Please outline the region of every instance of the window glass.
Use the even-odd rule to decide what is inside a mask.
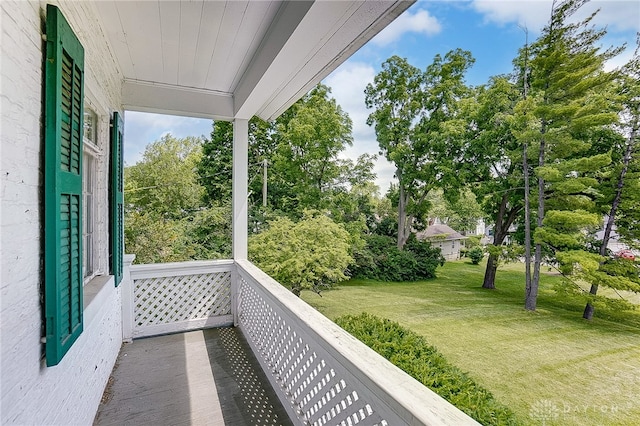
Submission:
[[[90,107],[85,106],[84,113],[84,141],[97,145],[97,116],[95,112],[89,108]]]
[[[84,111],[84,130],[83,171],[83,275],[85,283],[95,276],[97,272],[97,258],[96,254],[97,244],[96,208],[95,201],[97,190],[97,156],[99,152],[97,147],[98,143],[97,115],[89,106],[85,104]]]

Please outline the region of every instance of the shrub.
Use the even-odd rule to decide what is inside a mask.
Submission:
[[[481,243],[482,235],[471,235],[469,236],[468,236],[464,243],[465,247],[469,250],[475,247],[481,246]]]
[[[342,225],[337,224],[325,216],[306,216],[296,224],[287,218],[280,218],[270,222],[268,229],[249,238],[249,256],[260,268],[282,284],[290,288],[292,292],[298,296],[302,290],[307,289],[318,292],[324,287],[328,287],[337,282],[347,279],[345,272],[348,265],[354,261],[349,253],[350,247],[350,236]]]
[[[470,259],[472,263],[472,264],[477,265],[482,259],[484,255],[484,252],[482,248],[478,246],[477,246],[467,251],[467,255]]]
[[[386,281],[413,281],[432,278],[436,276],[435,271],[438,265],[444,265],[444,260],[439,249],[431,247],[430,243],[418,241],[414,235],[410,237],[403,250],[398,250],[396,240],[392,237],[373,234],[365,238],[365,247],[354,253],[355,264],[351,270],[353,277]]]
[[[337,319],[336,323],[398,367],[435,392],[483,425],[516,425],[517,421],[513,412],[497,401],[489,391],[479,385],[468,375],[449,363],[433,346],[429,345],[423,337],[387,319],[382,319],[367,313],[363,313],[357,316],[346,315]]]

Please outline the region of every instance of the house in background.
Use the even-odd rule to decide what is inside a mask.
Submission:
[[[1,252],[1,415],[0,424],[91,424],[123,341],[147,335],[222,325],[235,325],[247,339],[292,421],[305,424],[337,424],[337,417],[370,424],[471,424],[469,418],[337,327],[247,261],[247,184],[248,120],[255,115],[267,120],[274,119],[413,3],[402,1],[115,1],[4,1],[0,2],[2,39],[0,136]],[[130,266],[133,257],[124,255],[122,232],[122,121],[125,109],[232,121],[234,125],[233,174],[233,259],[215,262]]]
[[[443,224],[434,224],[429,226],[424,230],[416,233],[416,239],[423,241],[428,241],[432,247],[440,248],[443,257],[447,260],[456,260],[460,259],[460,250],[464,240],[467,238],[451,228],[447,225]]]

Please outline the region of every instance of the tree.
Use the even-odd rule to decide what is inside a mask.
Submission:
[[[599,274],[595,277],[590,289],[590,294],[592,298],[588,300],[582,317],[591,320],[595,309],[593,301],[601,284],[608,285],[616,289],[626,289],[640,292],[637,268],[630,268],[630,274],[624,273],[618,275],[617,280],[610,278],[618,271],[610,267],[612,263],[625,263],[622,259],[616,260],[601,260],[608,257],[607,249],[615,221],[620,210],[623,214],[623,219],[617,221],[622,222],[621,233],[626,240],[635,240],[640,234],[640,219],[637,207],[639,201],[638,174],[640,170],[637,158],[637,152],[640,138],[640,74],[640,37],[633,57],[624,68],[620,76],[620,92],[622,97],[623,111],[620,116],[619,131],[611,138],[615,141],[624,140],[614,152],[622,152],[622,157],[613,163],[619,166],[614,168],[610,181],[615,184],[613,193],[605,196],[603,205],[608,207],[603,236],[599,249],[600,261]]]
[[[534,234],[535,242],[534,268],[531,286],[526,289],[525,306],[526,310],[535,310],[543,245],[551,249],[560,262],[574,265],[584,260],[583,268],[587,268],[590,260],[584,248],[584,231],[598,223],[598,217],[594,212],[594,199],[599,191],[593,173],[609,163],[611,158],[604,154],[586,156],[591,143],[583,137],[591,129],[611,124],[616,121],[615,104],[608,95],[613,75],[604,71],[604,62],[619,52],[615,49],[600,51],[596,44],[604,35],[606,31],[593,29],[590,25],[595,13],[577,23],[568,23],[568,19],[584,4],[586,0],[567,0],[554,4],[550,21],[531,48],[530,98],[534,104],[528,112],[534,119],[532,127],[520,134],[520,139],[537,149],[538,159],[536,173],[538,182],[537,211],[537,227]]]
[[[202,154],[201,148],[202,140],[196,137],[175,138],[168,133],[159,140],[149,144],[146,148],[141,161],[132,166],[126,167],[124,172],[126,200],[126,208],[128,212],[145,210],[155,212],[164,218],[171,219],[183,218],[184,214],[196,210],[201,206],[204,189],[200,184],[195,171]]]
[[[521,96],[518,87],[505,76],[492,77],[489,84],[476,88],[476,97],[465,104],[465,114],[467,118],[466,142],[463,149],[464,167],[461,172],[481,204],[483,212],[492,220],[494,232],[492,246],[489,251],[482,288],[494,289],[501,248],[513,224],[517,222],[523,210],[523,174],[521,170],[522,158],[521,145],[514,135],[514,121],[515,107]]]
[[[205,190],[196,171],[201,158],[201,139],[190,137],[179,139],[167,135],[146,147],[141,161],[134,165],[125,168],[125,194],[126,198],[125,225],[125,245],[127,250],[136,254],[136,261],[142,263],[152,263],[201,259],[228,258],[231,253],[231,210],[229,201],[210,206],[205,205],[203,198]]]
[[[459,195],[446,199],[442,190],[438,189],[430,192],[427,198],[431,207],[429,211],[430,218],[438,218],[442,223],[446,224],[457,231],[465,235],[469,232],[475,232],[479,220],[483,219],[485,215],[476,199],[476,196],[469,188],[465,187],[460,190]]]
[[[198,174],[200,181],[205,188],[205,201],[210,205],[219,205],[231,199],[232,183],[233,149],[233,122],[214,121],[210,139],[205,139],[202,146],[202,157],[197,167]],[[255,179],[256,173],[262,166],[263,160],[271,160],[275,152],[275,148],[273,139],[274,125],[254,116],[249,122],[249,146],[248,161],[250,166],[251,180],[249,184],[249,190],[252,201],[256,204],[261,194],[261,187],[262,183],[259,179]]]
[[[305,209],[324,209],[328,207],[329,197],[334,190],[343,189],[348,181],[348,174],[353,168],[353,164],[339,159],[338,155],[348,146],[352,145],[352,121],[330,95],[330,89],[323,85],[318,85],[277,119],[275,139],[277,143],[276,154],[273,160],[271,175],[278,185],[286,189],[275,202],[275,207],[284,210],[295,210],[300,216]],[[364,157],[365,164],[370,164],[369,158]],[[365,169],[366,165],[358,164]]]
[[[124,235],[126,252],[136,254],[136,263],[159,263],[183,261],[193,259],[196,254],[196,249],[189,239],[185,230],[186,221],[165,218],[156,212],[134,210],[127,213],[125,217],[125,226]]]
[[[359,278],[398,282],[430,279],[436,277],[436,268],[444,264],[445,260],[441,253],[440,248],[434,247],[427,241],[419,241],[412,233],[403,250],[398,249],[394,238],[385,235],[373,234],[365,237],[366,244],[354,254],[355,263],[351,269],[353,276]]]
[[[375,76],[373,84],[368,84],[365,90],[365,100],[367,108],[375,108],[366,121],[370,125],[374,126],[381,153],[396,166],[396,177],[398,181],[398,248],[402,249],[409,238],[415,219],[423,219],[428,209],[426,198],[429,191],[434,188],[450,185],[455,179],[453,160],[459,157],[458,145],[464,124],[459,116],[459,102],[469,93],[464,81],[464,75],[474,61],[470,52],[457,49],[447,53],[444,57],[437,55],[424,73],[401,58],[393,56],[382,64],[382,70]]]
[[[355,161],[338,157],[352,143],[351,120],[330,95],[330,89],[323,85],[319,85],[285,111],[274,123],[267,123],[255,117],[249,121],[249,170],[250,216],[257,218],[256,223],[272,213],[286,215],[295,220],[301,218],[305,209],[326,210],[346,210],[348,206],[335,206],[336,202],[344,202],[346,193],[356,186],[365,185],[374,180],[373,166],[374,156],[365,154]],[[198,168],[198,172],[207,191],[207,203],[217,203],[230,198],[233,137],[233,125],[226,122],[215,122],[210,141],[206,140],[203,147],[203,158]],[[262,167],[265,160],[268,164],[267,190],[268,208],[262,210]]]
[[[268,229],[249,238],[249,258],[258,265],[262,270],[287,287],[298,297],[304,289],[318,292],[334,283],[347,279],[345,272],[348,266],[353,260],[349,253],[349,234],[342,226],[323,215],[308,216],[296,223],[287,218],[279,218],[271,222]]]

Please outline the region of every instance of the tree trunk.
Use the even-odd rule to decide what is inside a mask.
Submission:
[[[482,288],[489,289],[495,289],[495,280],[498,264],[498,260],[494,254],[490,254],[488,258]]]
[[[502,245],[508,234],[508,230],[515,220],[519,213],[520,208],[516,207],[512,207],[507,214],[508,196],[505,191],[501,203],[495,218],[494,237],[493,245],[497,247]],[[491,289],[495,289],[495,283],[496,271],[499,259],[496,255],[492,256],[490,255],[485,272],[485,276],[483,284],[483,288]],[[489,269],[494,268],[493,272]]]
[[[525,238],[524,242],[525,248],[525,294],[530,294],[532,282],[531,273],[531,234],[530,211],[530,201],[529,203],[530,187],[527,151],[528,149],[528,143],[525,142],[523,148],[523,164],[524,190],[524,210],[525,232]],[[527,75],[528,69],[527,65],[528,57],[528,30],[525,26],[525,60],[523,76],[523,96],[525,100],[527,99],[528,89]]]
[[[599,252],[600,256],[606,257],[607,253],[607,248],[610,237],[619,205],[620,205],[622,192],[624,185],[625,178],[632,155],[634,142],[638,128],[635,126],[628,140],[626,150],[623,159],[623,166],[618,179],[616,191],[605,227],[602,241]],[[595,309],[592,303],[589,301],[586,305],[583,314],[583,319],[591,320],[593,316]],[[590,290],[590,294],[594,296],[597,294],[598,288],[598,284],[592,284]]]
[[[404,234],[406,219],[406,208],[404,200],[404,189],[400,183],[399,192],[398,217],[397,240],[397,246],[400,251],[403,247],[405,242]]]
[[[412,221],[412,216],[408,216],[406,209],[408,204],[409,198],[405,193],[404,187],[400,181],[399,188],[398,220],[398,229],[397,246],[399,250],[402,250],[404,246],[408,239],[410,231],[410,223],[408,223]],[[402,180],[398,176],[399,181]],[[397,171],[397,175],[400,176],[398,172]]]
[[[529,177],[527,153],[528,144],[525,142],[523,149],[523,171],[525,191],[524,200],[525,242],[524,240],[525,250],[525,294],[530,294],[532,285],[531,270],[531,233],[530,214],[529,193],[530,189],[529,184]],[[525,99],[526,97],[526,80],[525,82]]]
[[[532,311],[536,310],[542,255],[542,248],[540,243],[535,243],[534,265],[533,278],[530,286],[525,293],[525,309]],[[545,185],[544,180],[540,177],[538,177],[538,193],[537,226],[541,229],[545,213],[544,206],[544,189]],[[541,127],[541,132],[542,136],[540,141],[538,167],[544,166],[545,154],[545,142],[546,124],[543,120]]]

